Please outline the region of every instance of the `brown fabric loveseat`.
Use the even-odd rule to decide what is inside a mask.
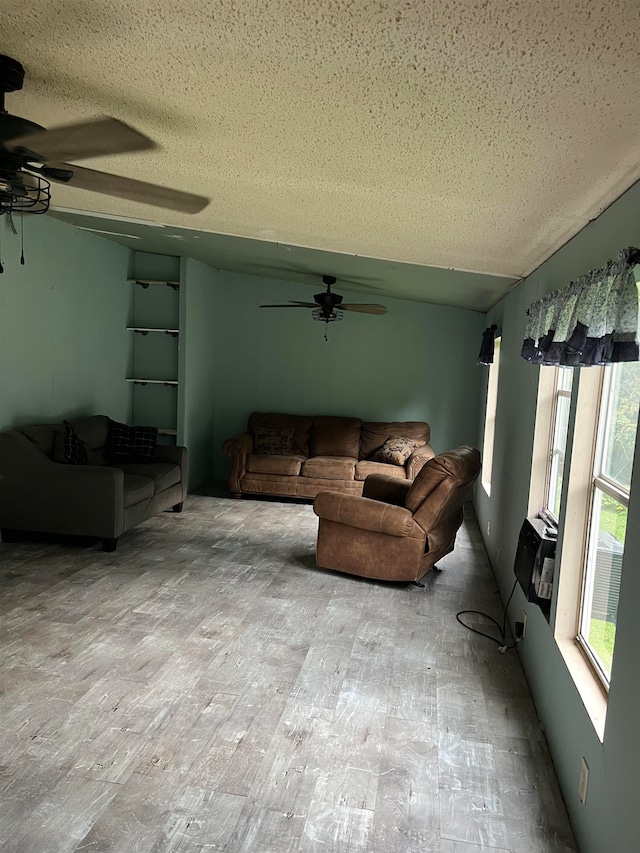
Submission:
[[[39,424],[23,426],[0,433],[0,527],[4,541],[9,541],[15,532],[24,531],[95,537],[103,540],[104,550],[113,551],[121,534],[157,513],[170,509],[179,512],[187,493],[187,451],[184,447],[156,446],[151,461],[110,463],[104,453],[111,421],[107,416],[97,415],[72,421],[70,425],[82,444],[87,464],[65,464],[55,460],[62,424]]]
[[[226,440],[223,445],[224,452],[231,457],[229,488],[234,497],[249,494],[295,497],[313,499],[322,490],[335,490],[351,495],[361,495],[365,478],[371,474],[382,474],[405,481],[412,481],[434,452],[429,444],[430,428],[426,422],[364,422],[356,418],[328,416],[305,416],[271,413],[252,413],[249,418],[246,433]],[[406,439],[404,452],[394,453],[394,438]],[[381,456],[397,459],[408,456],[403,463],[379,461]]]
[[[470,496],[480,469],[480,453],[476,448],[462,446],[429,460],[412,483],[378,475],[370,476],[365,484],[363,497],[355,497],[331,491],[320,492],[314,502],[314,511],[319,517],[316,560],[319,567],[376,579],[395,581],[418,581],[442,557],[453,550],[457,532],[463,520],[463,504]]]

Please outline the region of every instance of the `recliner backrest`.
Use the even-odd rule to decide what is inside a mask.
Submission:
[[[477,449],[469,446],[462,446],[451,451],[441,454],[428,461],[419,473],[407,494],[405,505],[413,513],[414,519],[428,534],[430,548],[439,547],[445,542],[453,539],[462,519],[462,506],[470,495],[475,481],[480,471],[480,454]]]

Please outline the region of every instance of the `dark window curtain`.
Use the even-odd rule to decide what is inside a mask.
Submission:
[[[522,357],[533,364],[579,366],[589,366],[639,360],[638,329],[638,292],[633,269],[640,262],[640,249],[628,248],[620,251],[616,261],[610,261],[603,267],[589,272],[563,290],[554,292],[533,303],[527,311],[527,325],[521,353]]]
[[[476,364],[481,365],[485,365],[492,364],[494,359],[495,338],[497,330],[497,326],[494,324],[489,327],[484,331],[480,350]]]

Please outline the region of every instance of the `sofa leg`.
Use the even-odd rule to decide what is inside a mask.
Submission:
[[[180,502],[172,507],[172,509],[174,513],[178,513],[182,512],[183,508],[183,502]]]
[[[114,552],[117,546],[118,538],[103,538],[103,550],[106,552]]]
[[[232,492],[231,495],[233,499],[239,499],[242,497],[242,493],[240,492]]]
[[[432,566],[432,571],[436,572],[437,573],[441,573],[443,570],[437,566],[435,565]]]

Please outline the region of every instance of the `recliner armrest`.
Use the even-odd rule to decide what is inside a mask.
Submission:
[[[411,481],[388,475],[380,474],[371,474],[364,480],[363,497],[398,506],[404,507],[406,495],[412,484]]]
[[[424,538],[424,531],[415,523],[411,512],[405,508],[367,498],[330,491],[323,491],[316,496],[313,506],[314,511],[320,518],[357,528],[398,537]]]

